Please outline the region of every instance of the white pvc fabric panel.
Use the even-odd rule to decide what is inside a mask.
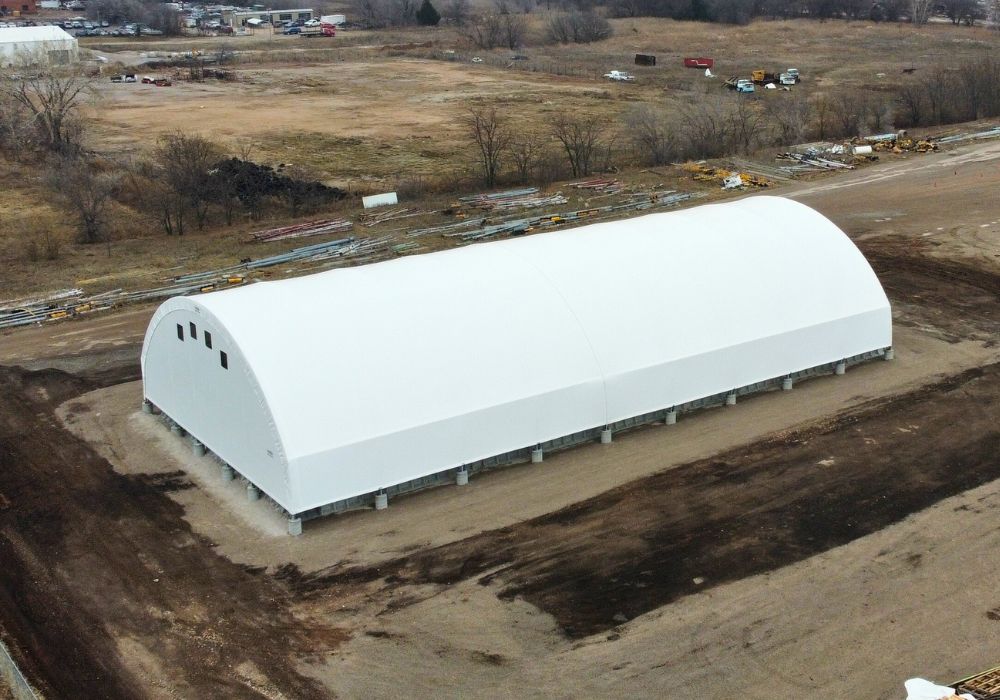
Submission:
[[[763,196],[423,255],[167,301],[151,320],[143,352],[144,395],[291,512],[295,513],[584,430],[892,345],[889,302],[869,264],[847,236],[820,214],[792,200]],[[176,338],[175,326],[192,320],[215,331],[212,351],[200,341]],[[216,352],[228,348],[229,369],[220,369]]]

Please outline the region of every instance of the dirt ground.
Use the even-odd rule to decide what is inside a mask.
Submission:
[[[465,490],[443,488],[397,501],[389,510],[308,524],[303,538],[289,541],[268,530],[267,517],[248,518],[238,492],[221,490],[208,467],[183,472],[187,450],[134,410],[137,343],[151,309],[0,335],[0,558],[2,634],[29,674],[53,697],[399,697],[544,697],[898,697],[905,678],[918,673],[944,682],[994,665],[1000,627],[993,573],[1000,564],[995,512],[1000,500],[1000,371],[995,340],[1000,336],[1000,206],[993,195],[1000,180],[996,144],[976,144],[922,159],[915,157],[783,190],[825,213],[856,238],[879,272],[893,303],[900,358],[804,383],[789,394],[774,393],[625,436],[611,444],[564,452],[539,467],[513,468],[475,481]],[[506,494],[541,494],[513,502],[507,515],[494,503],[501,487]]]
[[[683,417],[675,427],[653,426],[623,435],[612,446],[592,445],[547,456],[543,468],[522,465],[477,476],[466,489],[440,488],[401,498],[386,512],[364,511],[306,523],[310,536],[289,541],[284,517],[274,506],[247,502],[244,481],[221,482],[219,463],[212,456],[194,457],[187,441],[172,437],[161,419],[140,413],[141,382],[119,384],[84,395],[62,405],[57,413],[73,433],[90,444],[120,472],[149,475],[183,472],[199,487],[174,494],[197,531],[216,543],[219,552],[234,560],[275,569],[290,562],[306,572],[386,560],[421,548],[434,547],[541,516],[660,471],[758,440],[776,431],[788,430],[791,412],[796,424],[817,420],[843,409],[921,386],[930,380],[1000,359],[1000,349],[973,342],[950,343],[900,325],[895,331],[894,344],[898,359],[891,363],[872,363],[852,369],[845,378],[825,378],[798,384],[793,395],[776,392],[743,400],[736,408],[711,410]]]

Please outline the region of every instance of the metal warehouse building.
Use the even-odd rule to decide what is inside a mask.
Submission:
[[[288,513],[290,532],[301,532],[301,519],[362,506],[384,506],[389,495],[447,481],[465,482],[470,472],[516,461],[540,461],[547,450],[589,440],[609,441],[614,431],[656,420],[673,423],[679,411],[716,403],[734,403],[737,395],[778,385],[788,389],[797,377],[833,372],[874,357],[891,357],[891,314],[887,297],[867,261],[846,235],[822,215],[794,201],[773,197],[753,198],[457,249],[167,301],[157,310],[147,330],[142,355],[145,407],[158,410],[249,481],[251,492],[263,491]]]
[[[11,67],[33,65],[66,65],[78,61],[78,40],[59,27],[49,26],[32,27],[0,28],[0,67]]]

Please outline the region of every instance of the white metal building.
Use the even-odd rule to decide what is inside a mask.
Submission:
[[[871,267],[849,238],[824,216],[792,200],[763,196],[423,255],[167,301],[157,310],[148,327],[142,354],[144,398],[282,506],[291,516],[309,517],[372,503],[378,491],[392,493],[455,478],[455,470],[477,469],[542,455],[541,451],[599,437],[601,432],[672,417],[669,413],[723,400],[812,373],[842,371],[848,364],[891,353],[891,307]]]
[[[38,26],[33,27],[0,28],[0,67],[10,67],[32,65],[67,65],[78,61],[78,40],[57,26]]]

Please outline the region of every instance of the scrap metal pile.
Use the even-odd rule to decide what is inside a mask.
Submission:
[[[412,242],[395,244],[389,235],[375,238],[359,239],[352,237],[296,248],[287,252],[218,269],[174,277],[165,285],[153,288],[133,291],[117,289],[86,296],[81,289],[63,290],[35,298],[0,302],[0,329],[27,325],[87,314],[133,303],[157,301],[171,297],[218,290],[242,285],[249,280],[249,273],[282,264],[296,263],[306,266],[332,267],[337,265],[370,262],[413,251],[417,246]]]
[[[723,188],[728,189],[747,187],[768,187],[772,184],[767,178],[753,173],[735,171],[723,168],[713,167],[701,162],[693,162],[684,164],[684,169],[691,173],[694,180],[698,181],[719,183]]]
[[[520,208],[531,208],[563,204],[569,200],[560,193],[546,196],[539,196],[539,189],[535,187],[524,188],[494,193],[479,194],[460,197],[461,206],[484,210],[500,210]]]
[[[462,197],[456,220],[442,225],[409,230],[401,242],[392,232],[369,238],[346,237],[296,248],[286,252],[211,270],[172,277],[160,286],[133,291],[115,289],[87,296],[82,289],[62,290],[35,298],[0,301],[0,329],[32,324],[82,315],[131,303],[159,301],[171,297],[234,287],[251,281],[256,271],[280,265],[288,265],[281,273],[302,272],[314,269],[371,262],[417,251],[423,247],[413,239],[430,234],[471,242],[506,235],[517,235],[567,224],[656,208],[670,207],[704,195],[667,190],[629,191],[619,180],[596,178],[571,184],[572,188],[589,191],[588,200],[605,196],[621,195],[614,203],[563,212],[553,212],[532,216],[504,214],[511,209],[561,205],[570,201],[560,193],[542,195],[536,187]],[[354,225],[348,219],[325,219],[255,232],[244,240],[251,243],[269,242],[334,233],[351,229]],[[404,208],[393,208],[359,215],[361,223],[368,226],[434,212]],[[767,180],[750,175],[742,175],[748,184],[762,185]],[[485,210],[482,216],[468,216],[464,208]],[[453,207],[443,213],[456,213]]]
[[[938,150],[938,146],[929,140],[923,139],[915,139],[907,135],[905,131],[864,137],[856,142],[871,145],[873,151],[900,153],[908,151],[924,153]]]
[[[345,219],[328,219],[324,220],[303,223],[261,231],[250,234],[249,241],[254,242],[268,242],[301,237],[307,237],[351,230],[353,223]]]
[[[598,178],[594,178],[587,180],[570,184],[570,186],[576,189],[581,189],[590,190],[605,195],[611,195],[620,193],[624,190],[624,186],[618,179]]]
[[[420,210],[402,207],[404,208],[382,209],[371,212],[366,212],[360,215],[360,219],[362,224],[369,228],[390,221],[424,215],[432,213],[426,210]]]
[[[781,167],[782,170],[789,173],[802,172],[812,170],[821,170],[854,169],[855,165],[852,163],[846,163],[841,161],[823,157],[814,152],[799,153],[791,152],[779,154],[775,157],[779,160],[794,161],[795,165]]]
[[[175,282],[161,287],[128,292],[121,289],[111,290],[91,295],[85,295],[82,290],[63,290],[26,302],[5,302],[0,311],[0,329],[9,328],[62,319],[104,310],[131,303],[159,300],[175,296],[214,290],[242,284],[245,279],[241,276],[227,277],[221,276],[198,281]]]
[[[996,126],[981,132],[963,133],[951,135],[934,139],[935,143],[940,144],[944,144],[960,142],[968,140],[975,140],[989,138],[1000,137],[1000,126]]]
[[[438,226],[415,229],[408,232],[406,237],[413,238],[428,235],[439,235],[449,238],[457,238],[465,242],[477,241],[503,235],[521,235],[536,230],[558,226],[587,219],[599,218],[610,214],[644,210],[656,207],[674,206],[684,201],[703,196],[699,193],[678,193],[671,190],[666,191],[640,192],[628,194],[625,201],[615,204],[566,212],[546,214],[530,217],[519,217],[492,219],[488,217],[474,218]]]

